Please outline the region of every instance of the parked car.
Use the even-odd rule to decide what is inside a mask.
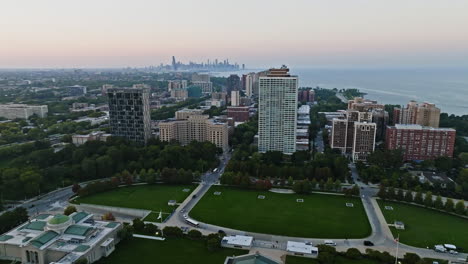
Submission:
[[[330,240],[325,240],[324,243],[324,245],[331,246],[336,246],[336,243],[334,241]]]
[[[444,253],[448,251],[447,250],[443,245],[436,245],[435,244],[434,249],[436,252],[440,252]]]
[[[370,241],[367,240],[363,242],[364,246],[374,246],[374,243]]]
[[[459,254],[458,253],[458,252],[454,250],[450,250],[449,253],[455,255]]]

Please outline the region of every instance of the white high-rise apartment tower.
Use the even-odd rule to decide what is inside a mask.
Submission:
[[[246,75],[245,80],[245,92],[247,97],[251,97],[253,94],[253,85],[254,77],[255,73],[250,73]]]
[[[279,151],[285,154],[293,154],[296,150],[296,132],[297,110],[298,76],[291,76],[287,67],[284,66],[279,69],[270,69],[266,76],[259,77],[259,127],[258,131],[259,135],[258,148],[259,152],[275,151]]]
[[[238,91],[231,91],[231,106],[239,106],[240,104],[240,92]]]

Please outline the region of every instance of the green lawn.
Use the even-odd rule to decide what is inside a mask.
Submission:
[[[240,230],[270,234],[303,237],[326,238],[362,238],[367,236],[372,232],[367,217],[360,199],[334,195],[315,194],[305,195],[272,193],[267,191],[257,191],[243,190],[229,187],[213,186],[190,213],[190,216],[199,221]],[[346,207],[347,202],[354,203],[354,208]],[[298,203],[295,199],[304,199],[304,203]],[[258,195],[264,195],[265,199],[257,199]],[[217,191],[222,192],[218,197],[213,193]]]
[[[224,263],[225,258],[228,256],[248,254],[246,250],[228,249],[224,248],[215,252],[208,251],[203,241],[194,241],[186,239],[168,239],[164,241],[159,241],[143,239],[134,239],[120,243],[112,254],[107,258],[101,260],[96,264],[113,264],[144,263],[155,263],[186,264],[190,263],[197,264],[219,264]]]
[[[468,249],[468,219],[466,219],[430,209],[407,204],[378,200],[381,209],[388,223],[393,223],[395,220],[405,222],[405,230],[397,230],[391,226],[392,233],[396,238],[400,233],[400,242],[417,247],[432,247],[437,244],[442,244],[446,243],[455,245],[463,248]],[[384,206],[392,206],[394,210],[386,210]]]
[[[356,260],[348,259],[342,256],[336,256],[334,264],[378,264],[378,262],[370,259],[362,259]],[[288,255],[286,258],[286,263],[284,264],[318,264],[320,263],[316,259],[312,259],[308,258],[291,256]]]
[[[161,211],[171,213],[175,207],[168,206],[167,204],[169,200],[175,200],[179,203],[183,202],[196,187],[193,185],[170,185],[156,184],[154,185],[145,185],[125,187],[119,188],[109,191],[88,196],[76,199],[75,202],[82,203],[102,205],[151,210],[157,212]],[[184,192],[183,189],[190,189],[190,192]]]

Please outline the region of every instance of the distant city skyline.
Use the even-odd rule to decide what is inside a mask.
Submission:
[[[255,1],[240,0],[230,2],[226,1],[204,0],[197,1],[103,0],[97,1],[26,0],[3,2],[0,23],[0,68],[66,68],[141,67],[170,63],[173,55],[181,61],[205,61],[209,58],[222,58],[245,65],[249,68],[266,68],[284,63],[291,67],[323,66],[328,67],[365,67],[380,66],[384,67],[435,66],[468,66],[468,31],[464,29],[468,23],[468,1],[462,0],[441,1],[437,0],[390,1],[378,0],[361,0],[343,1],[297,0],[292,2],[259,0]]]

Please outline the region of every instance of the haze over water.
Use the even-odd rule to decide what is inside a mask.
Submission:
[[[428,68],[424,69],[419,69],[292,69],[292,73],[298,75],[300,80],[300,86],[319,86],[325,88],[357,88],[363,92],[367,93],[366,98],[370,99],[374,99],[386,104],[406,104],[410,100],[425,101],[433,103],[440,107],[442,112],[459,115],[468,114],[468,68]]]

